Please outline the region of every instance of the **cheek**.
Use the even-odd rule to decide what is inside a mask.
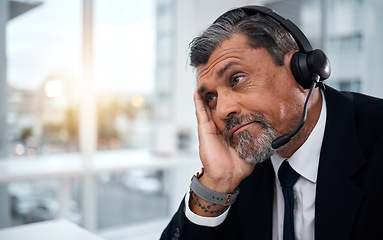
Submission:
[[[264,102],[264,106],[263,108],[265,112],[266,116],[275,129],[279,132],[284,132],[290,129],[294,126],[299,123],[299,120],[302,115],[302,111],[303,107],[297,99],[291,95],[286,97],[279,97],[282,96],[287,96],[285,95],[279,95],[278,93],[274,93],[268,100]]]
[[[221,133],[223,132],[226,126],[225,122],[221,120],[220,119],[215,113],[213,110],[212,115],[212,117],[213,121],[217,128]]]
[[[274,127],[278,128],[281,131],[290,131],[296,127],[301,119],[303,112],[303,104],[299,101],[295,99],[291,100],[290,100],[279,106],[279,117],[278,115],[279,120],[279,124]]]
[[[286,118],[287,120],[290,112],[291,114],[291,109],[288,107],[284,105],[282,105],[279,110],[279,116],[282,121],[286,120]]]

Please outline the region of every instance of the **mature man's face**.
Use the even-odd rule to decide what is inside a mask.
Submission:
[[[234,35],[215,50],[210,57],[208,63],[197,68],[198,77],[197,82],[198,91],[205,103],[211,111],[212,117],[217,127],[231,146],[235,148],[242,158],[249,162],[258,163],[268,158],[274,151],[271,147],[271,143],[276,137],[293,129],[299,121],[304,95],[291,74],[287,59],[284,66],[276,66],[267,50],[261,48],[255,49],[250,46],[246,37],[242,35]]]

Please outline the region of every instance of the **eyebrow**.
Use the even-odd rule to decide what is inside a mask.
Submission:
[[[227,63],[223,68],[219,70],[217,74],[219,76],[217,77],[222,77],[228,69],[232,67],[237,65],[241,65],[241,63],[236,61],[232,61],[228,63]]]
[[[201,96],[205,91],[206,93],[207,88],[203,86],[198,89],[198,92]]]
[[[237,61],[231,61],[225,65],[218,71],[217,75],[218,77],[222,77],[228,70],[229,69],[234,66],[241,65],[241,63]],[[198,93],[201,95],[204,94],[207,90],[207,88],[203,86],[202,86],[198,89]]]

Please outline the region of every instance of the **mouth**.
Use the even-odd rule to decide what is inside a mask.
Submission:
[[[239,124],[231,128],[228,132],[228,137],[231,138],[235,135],[241,132],[242,131],[244,131],[247,127],[248,126],[253,123],[255,122],[247,122],[245,123]]]

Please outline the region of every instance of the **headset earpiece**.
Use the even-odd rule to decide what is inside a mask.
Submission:
[[[319,49],[315,49],[315,50],[311,52],[308,56],[309,56],[308,60],[308,64],[310,71],[312,74],[316,73],[320,76],[320,80],[322,81],[326,79],[330,76],[331,72],[330,62],[329,61],[327,57],[323,51]]]
[[[327,79],[331,73],[329,60],[323,52],[322,50],[316,49],[307,53],[303,53],[299,51],[295,53],[292,57],[290,65],[292,73],[294,77],[299,84],[306,89],[310,89],[312,82],[312,78],[313,74],[317,74],[320,78],[320,81]]]

